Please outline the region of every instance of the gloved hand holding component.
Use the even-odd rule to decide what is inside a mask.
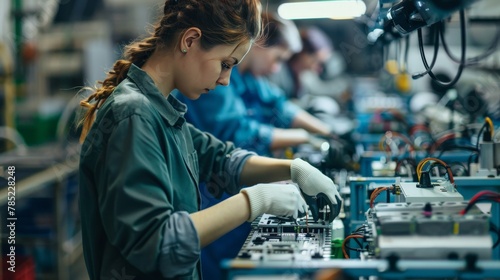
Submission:
[[[297,158],[292,161],[291,168],[291,178],[293,182],[298,184],[304,197],[308,204],[312,213],[314,221],[317,221],[319,217],[320,208],[322,204],[320,200],[324,200],[329,207],[330,213],[327,219],[330,223],[339,214],[341,206],[341,198],[338,192],[337,187],[332,180],[323,174],[316,168],[301,159]]]
[[[296,186],[292,184],[258,184],[254,186],[242,189],[240,192],[244,193],[248,198],[250,205],[250,216],[248,221],[251,222],[264,213],[279,216],[283,216],[297,218],[301,212],[303,214],[307,213],[307,205]]]

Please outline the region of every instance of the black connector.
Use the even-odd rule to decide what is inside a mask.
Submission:
[[[421,171],[420,177],[419,184],[416,185],[417,188],[433,188],[433,185],[432,185],[430,176],[429,171]]]
[[[489,126],[486,126],[486,128],[484,132],[483,133],[482,138],[483,142],[492,142],[491,131]]]
[[[477,272],[481,271],[481,269],[477,267],[478,256],[475,254],[469,253],[465,255],[465,259],[466,265],[464,269],[464,271],[473,272]]]
[[[428,202],[427,202],[424,207],[423,210],[422,214],[426,217],[431,217],[432,215],[432,207],[430,203]]]
[[[398,262],[400,258],[399,257],[397,254],[392,253],[386,258],[388,263],[387,271],[393,272],[397,272],[401,270],[398,267]]]

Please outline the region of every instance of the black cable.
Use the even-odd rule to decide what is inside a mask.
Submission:
[[[348,246],[346,243],[345,248],[352,251],[361,252],[365,252],[366,250],[367,249],[359,248],[353,248],[349,246]]]
[[[410,39],[410,35],[407,35],[405,39],[405,43],[404,58],[404,69],[401,69],[405,72],[407,72],[407,66],[409,51]]]
[[[463,9],[459,11],[460,18],[460,22],[461,44],[461,57],[459,67],[454,79],[452,81],[448,82],[443,82],[438,79],[431,70],[430,70],[429,74],[434,81],[439,85],[445,87],[451,87],[457,82],[460,77],[465,66],[466,46],[466,34],[465,17],[465,13]],[[425,57],[423,57],[424,66],[426,64]]]
[[[497,239],[495,243],[493,244],[492,249],[496,248],[500,243],[500,232],[496,226],[491,222],[490,223],[490,231],[494,232],[495,234],[496,232],[497,238]]]
[[[478,156],[479,154],[479,152],[473,152],[473,154],[472,152],[468,158],[467,167],[468,165],[468,176],[472,175],[471,174],[471,165],[472,161],[471,163],[472,158],[474,155]]]
[[[353,251],[362,252],[366,251],[363,247],[362,243],[358,240],[360,238],[351,238],[358,244],[359,248],[355,248],[351,247],[347,244],[349,242],[346,242],[345,246],[347,250],[348,249]]]
[[[435,30],[434,35],[434,51],[433,58],[431,64],[428,68],[426,66],[426,71],[419,73],[411,75],[413,79],[417,79],[422,77],[428,74],[433,68],[437,59],[439,47],[439,34],[438,30]],[[418,40],[421,57],[425,57],[424,47],[422,35],[422,28],[421,28],[417,30]],[[434,24],[433,27],[434,29]]]
[[[449,166],[445,165],[444,165],[441,163],[437,161],[436,161],[432,162],[432,163],[428,165],[428,167],[426,171],[429,172],[433,169],[431,168],[437,167],[435,166],[442,167],[443,167],[446,171],[448,167],[449,169]]]
[[[479,151],[478,148],[468,146],[456,145],[449,145],[451,146],[447,146],[441,149],[441,151],[437,157],[439,159],[441,159],[442,155],[446,152],[448,151],[459,150],[465,150],[474,152],[478,152]],[[456,140],[454,139],[449,139],[452,140]],[[442,145],[441,146],[442,148]]]
[[[482,196],[477,199],[471,203],[469,201],[469,203],[464,210],[464,213],[467,213],[475,204],[486,201],[487,202],[495,202],[500,203],[500,201],[497,200],[500,199],[500,196],[498,196],[494,194],[488,194],[483,196]]]
[[[435,161],[430,164],[426,171],[430,173],[432,169],[432,168],[438,166],[438,167],[442,167],[446,170],[445,175],[447,179],[447,180],[452,181],[451,178],[449,178],[452,173],[451,167],[449,165],[445,165],[437,161]],[[442,176],[441,175],[438,169],[438,176]],[[449,170],[449,174],[448,172]]]
[[[362,249],[363,247],[362,243],[357,239],[359,238],[353,238],[355,242],[360,246],[358,247]]]
[[[406,62],[408,58],[409,53],[410,37],[409,35],[408,35],[405,40],[405,45],[406,43],[404,56],[405,62]]]
[[[465,66],[466,41],[465,15],[463,8],[459,13],[460,14],[461,48],[461,57],[459,67],[457,72],[455,76],[452,80],[448,82],[444,82],[438,79],[432,71],[428,64],[423,50],[423,46],[419,45],[423,64],[430,77],[439,85],[443,87],[447,87],[449,88],[456,84],[460,77]]]
[[[484,129],[488,126],[488,124],[486,121],[481,128],[478,134],[477,139],[476,146],[477,152],[478,150],[480,155],[479,142],[480,144],[480,139]]]
[[[495,37],[491,45],[486,50],[483,54],[478,55],[478,56],[466,59],[466,66],[471,65],[479,63],[480,61],[481,60],[489,56],[495,52],[498,44],[500,40],[500,28],[497,32]],[[460,59],[455,57],[451,52],[446,42],[444,37],[445,35],[445,27],[444,23],[440,23],[440,35],[441,43],[446,53],[451,60],[457,63],[460,63]]]
[[[362,232],[364,233],[365,231],[365,225],[360,225],[362,226],[359,226],[356,230],[351,233],[351,235],[356,234]]]

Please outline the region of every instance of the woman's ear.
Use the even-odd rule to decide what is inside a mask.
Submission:
[[[184,53],[190,52],[189,51],[189,50],[195,43],[201,39],[201,35],[202,33],[200,29],[195,27],[191,27],[184,32],[181,38],[180,45],[180,51]]]

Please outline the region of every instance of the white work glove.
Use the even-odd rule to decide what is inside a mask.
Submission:
[[[319,211],[323,206],[322,200],[330,207],[330,214],[327,219],[331,222],[339,214],[341,206],[341,199],[336,186],[331,179],[324,175],[317,169],[301,159],[297,158],[292,161],[291,166],[291,178],[293,182],[298,184],[311,211],[315,221],[317,221],[319,217]]]
[[[240,192],[246,194],[249,200],[251,213],[248,221],[251,222],[261,215],[265,213],[278,216],[283,216],[297,218],[300,214],[305,215],[307,212],[307,205],[296,186],[292,184],[258,184],[254,186],[242,189]]]

